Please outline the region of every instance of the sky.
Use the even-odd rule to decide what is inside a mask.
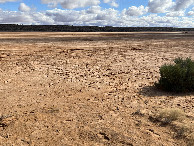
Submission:
[[[86,26],[99,26],[132,27],[177,27],[194,28],[194,0],[0,0],[0,24],[14,24],[37,25],[63,25]]]

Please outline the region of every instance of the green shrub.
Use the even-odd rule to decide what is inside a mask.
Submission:
[[[161,76],[158,83],[155,83],[156,87],[167,91],[180,92],[190,92],[194,91],[194,60],[193,62],[190,58],[186,58],[184,61],[182,58],[176,58],[174,61],[175,64],[166,65],[161,66],[160,71],[160,76]]]

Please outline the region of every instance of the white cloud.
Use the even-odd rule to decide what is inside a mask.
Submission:
[[[81,15],[79,11],[69,10],[63,10],[55,8],[56,9],[51,10],[47,10],[46,12],[46,16],[48,16],[52,18],[55,22],[55,23],[66,22],[70,23],[72,22],[81,21],[79,20]]]
[[[104,3],[108,3],[112,1],[110,0],[103,0]]]
[[[128,10],[124,10],[127,15],[132,16],[139,16],[144,14],[147,13],[148,9],[147,7],[143,8],[145,7],[141,5],[141,6],[138,7],[134,6],[128,8]]]
[[[167,16],[172,17],[178,17],[186,15],[185,14],[185,12],[183,11],[175,11],[171,12],[169,12],[165,15]]]
[[[115,1],[117,0],[103,0],[104,3],[107,3],[113,7],[118,7],[120,5]]]
[[[176,0],[174,3],[173,0],[149,0],[148,4],[149,10],[149,12],[154,13],[164,13],[176,11],[180,11],[172,14],[173,15],[178,15],[178,12],[180,15],[180,12],[185,10],[190,6],[194,4],[194,0]]]
[[[189,11],[187,15],[190,16],[194,16],[194,11]]]
[[[157,14],[153,14],[155,15],[144,16],[141,18],[142,20],[147,22],[148,24],[148,26],[153,26],[168,27],[193,27],[194,25],[193,19],[192,18],[182,17],[168,17],[164,16],[166,17],[158,16]]]
[[[32,13],[31,15],[33,19],[33,24],[40,25],[42,24],[47,25],[51,25],[55,24],[55,21],[50,17],[46,15],[45,14],[45,13],[38,12],[36,13]]]
[[[100,4],[100,0],[40,0],[43,2],[41,3],[48,4],[53,7],[56,7],[59,3],[63,8],[68,9],[72,9],[84,7],[91,6],[99,5]]]
[[[148,4],[149,10],[149,12],[154,13],[164,13],[168,11],[174,4],[175,3],[171,0],[149,0]]]
[[[191,11],[189,11],[187,15],[190,16],[194,16],[194,6]]]
[[[194,0],[176,0],[174,8],[175,11],[185,10],[185,9],[194,4]]]
[[[10,2],[14,2],[19,0],[0,0],[0,3]]]
[[[18,9],[19,11],[24,12],[29,12],[31,10],[30,7],[23,3],[20,3],[20,5]]]
[[[89,13],[96,14],[101,12],[101,7],[99,6],[94,6],[90,7],[87,11],[87,13],[91,14]]]
[[[17,23],[22,24],[20,23],[25,23],[27,24],[32,22],[33,20],[31,16],[29,15],[25,15],[24,13],[13,11],[1,11],[0,14],[0,19],[1,17],[0,23],[15,23],[13,24]]]
[[[53,19],[56,25],[57,24],[76,25],[105,25],[109,24],[112,25],[116,25],[115,21],[117,21],[118,17],[119,16],[117,16],[119,12],[113,9],[106,9],[102,10],[101,7],[97,6],[94,6],[90,8],[89,9],[80,11],[70,10],[62,10],[58,9],[48,10],[46,11],[45,15]],[[110,16],[111,14],[111,18]]]
[[[120,5],[114,1],[113,1],[109,4],[113,7],[118,7]]]
[[[117,18],[118,20],[118,16],[117,16],[119,12],[116,10],[110,8],[108,9],[102,10],[101,12],[97,14],[96,20],[106,20],[110,22],[111,21],[116,21]]]

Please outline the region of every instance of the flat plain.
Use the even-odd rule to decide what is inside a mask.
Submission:
[[[194,61],[194,32],[185,33],[181,32],[170,33],[166,32],[144,33],[104,33],[42,32],[1,32],[0,35],[0,139],[0,145],[5,146],[25,146],[29,145],[40,146],[77,146],[82,145],[101,146],[105,145],[114,146],[126,145],[141,146],[185,146],[191,144],[194,137],[194,93],[181,94],[169,93],[155,89],[154,84],[160,77],[159,70],[160,66],[166,63],[172,63],[176,57],[190,57]],[[187,116],[181,121],[175,121],[169,124],[165,125],[153,118],[163,109],[168,109],[171,108],[180,108]],[[185,126],[189,130],[180,129]]]

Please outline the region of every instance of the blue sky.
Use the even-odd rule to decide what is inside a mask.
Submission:
[[[37,25],[45,24],[54,25],[91,25],[104,26],[108,25],[115,26],[131,27],[146,26],[153,27],[157,26],[166,27],[194,27],[194,0],[0,0],[0,23],[6,23]]]

